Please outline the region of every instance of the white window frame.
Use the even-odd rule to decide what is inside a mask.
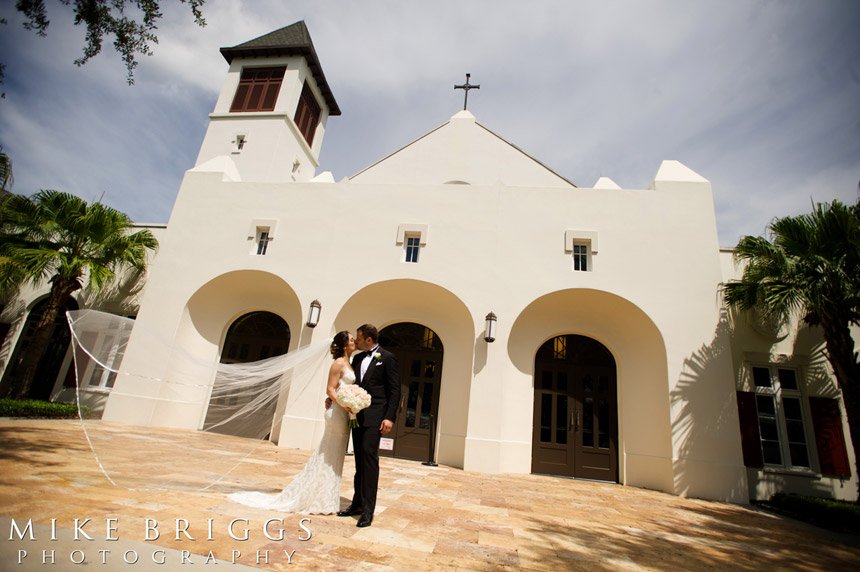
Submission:
[[[565,252],[570,254],[571,269],[576,272],[592,272],[594,269],[594,260],[598,251],[598,235],[596,231],[578,230],[566,230],[564,236],[565,248]],[[577,268],[577,257],[585,254],[585,269]],[[585,252],[576,252],[584,247]]]
[[[589,246],[587,243],[577,242],[572,245],[573,269],[577,271],[585,272],[590,271],[591,266],[590,263]]]
[[[248,141],[246,133],[238,133],[232,142],[233,146],[231,153],[234,154],[240,154],[244,148]]]
[[[257,219],[252,221],[248,230],[247,239],[250,243],[249,254],[255,256],[263,256],[268,254],[268,249],[271,245],[270,243],[275,239],[277,228],[277,221],[269,219]],[[263,233],[267,233],[266,238],[266,243],[261,254],[260,250],[260,244],[263,237]]]
[[[421,248],[420,243],[420,235],[408,234],[405,236],[404,247],[404,261],[408,263],[418,263]]]
[[[762,415],[759,411],[759,396],[768,396],[774,401],[774,412],[781,463],[768,462],[762,447],[762,458],[765,468],[780,469],[795,472],[812,472],[816,461],[813,450],[814,446],[811,423],[811,415],[808,409],[808,402],[803,392],[802,373],[801,369],[795,365],[780,363],[749,363],[750,384],[756,396],[756,410],[757,418],[760,422]],[[796,399],[800,407],[801,420],[803,427],[804,445],[806,449],[807,465],[793,465],[791,459],[791,443],[788,437],[788,428],[785,409],[784,399]],[[779,378],[779,370],[788,370],[794,372],[797,389],[783,388]],[[771,386],[767,387],[755,385],[754,368],[767,369]],[[761,425],[759,424],[759,436],[760,446],[764,445],[761,433]]]
[[[402,263],[414,264],[418,263],[421,258],[423,250],[428,240],[428,235],[429,227],[425,224],[404,223],[399,225],[397,231],[396,244],[401,246],[401,254],[400,259]],[[414,253],[414,259],[410,260],[410,253]]]
[[[116,343],[117,332],[109,328],[106,332],[87,332],[86,342],[92,349],[94,356],[102,356],[105,361],[103,365],[90,355],[86,356],[86,364],[81,371],[76,371],[79,381],[78,386],[83,391],[110,391],[114,386],[117,376],[117,370],[124,356],[125,347],[120,348]],[[111,326],[116,327],[119,323],[112,318]],[[125,330],[125,322],[119,322]],[[72,367],[76,367],[73,363]]]
[[[261,227],[257,229],[256,238],[256,256],[264,256],[267,252],[268,244],[271,240],[269,233],[270,229],[266,227]]]

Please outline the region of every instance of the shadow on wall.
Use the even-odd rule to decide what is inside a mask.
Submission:
[[[137,314],[139,303],[139,296],[145,286],[146,270],[132,268],[109,284],[98,290],[85,289],[79,299],[81,308],[90,308],[125,316],[133,316]]]
[[[726,311],[722,311],[711,342],[703,346],[684,361],[680,379],[669,396],[674,405],[680,404],[672,423],[672,434],[678,446],[677,457],[674,463],[675,490],[681,496],[705,496],[700,493],[703,475],[700,470],[694,474],[690,469],[691,465],[678,459],[704,463],[720,463],[715,468],[728,475],[736,467],[737,479],[727,487],[723,486],[727,499],[747,503],[749,496],[741,454],[740,437],[735,384],[733,379],[725,379],[726,371],[731,372],[733,368],[726,368],[726,363],[731,364],[730,346],[731,329]],[[729,447],[725,442],[728,436],[733,436],[729,441]]]
[[[808,355],[809,361],[805,368],[805,379],[808,395],[839,399],[841,395],[831,375],[831,368],[825,354],[825,342],[820,328],[813,328],[803,325],[798,331],[795,339],[793,351],[795,355]]]

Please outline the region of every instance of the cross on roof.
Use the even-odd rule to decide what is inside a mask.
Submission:
[[[463,89],[465,93],[464,102],[464,110],[467,110],[468,92],[471,89],[480,89],[480,85],[472,85],[469,83],[470,73],[466,73],[466,82],[463,84],[454,86],[454,89]]]

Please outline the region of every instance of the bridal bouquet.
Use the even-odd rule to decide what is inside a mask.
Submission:
[[[358,423],[356,414],[370,405],[371,401],[370,395],[363,389],[357,385],[353,384],[341,384],[336,393],[336,402],[349,411],[349,417],[348,428],[358,428]]]

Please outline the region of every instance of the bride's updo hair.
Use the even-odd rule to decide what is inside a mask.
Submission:
[[[335,335],[330,347],[330,351],[334,359],[337,359],[345,355],[345,348],[349,342],[349,331],[341,331]]]

